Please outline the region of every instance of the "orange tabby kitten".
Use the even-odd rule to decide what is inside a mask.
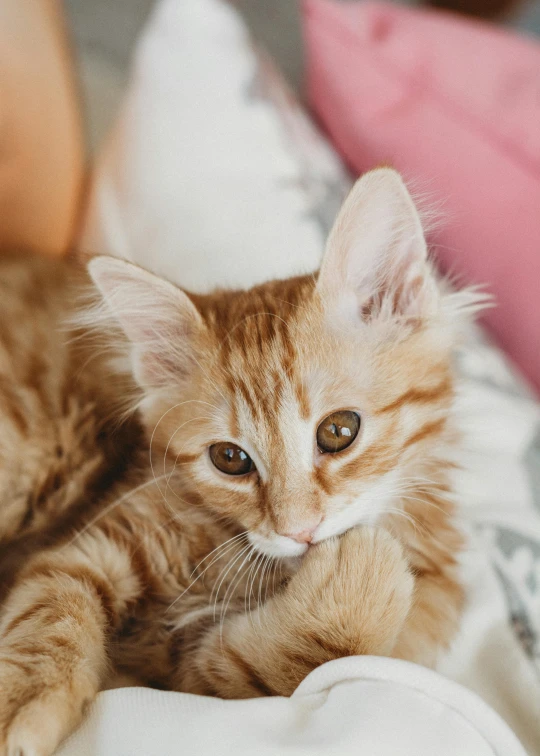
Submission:
[[[60,324],[74,311],[69,298],[77,286],[68,265],[12,259],[1,263],[0,372],[0,573],[7,592],[0,617],[0,755],[48,756],[76,724],[113,669],[131,673],[150,685],[228,698],[290,694],[311,669],[329,660],[351,654],[393,655],[431,665],[456,632],[463,598],[455,567],[461,538],[454,526],[450,476],[454,444],[452,353],[460,314],[475,307],[470,295],[443,292],[432,275],[418,214],[399,176],[388,168],[364,175],[348,198],[332,233],[319,275],[267,283],[245,292],[220,291],[208,296],[193,296],[129,263],[99,256],[88,265],[103,304],[78,320],[80,333],[67,337]],[[83,334],[94,323],[109,345],[105,352]],[[120,402],[133,399],[138,409],[120,424]]]

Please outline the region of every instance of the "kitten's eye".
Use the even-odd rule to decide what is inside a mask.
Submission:
[[[358,434],[360,427],[360,417],[356,412],[346,410],[332,413],[320,424],[317,430],[317,444],[319,449],[324,452],[331,453],[339,452],[349,447]]]
[[[221,442],[210,446],[209,450],[210,458],[215,467],[226,474],[238,476],[247,474],[255,468],[253,462],[245,451],[236,445],[228,442]]]

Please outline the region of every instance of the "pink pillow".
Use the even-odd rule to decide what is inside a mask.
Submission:
[[[499,306],[487,312],[485,321],[532,382],[540,389],[540,45],[509,33],[442,13],[421,11],[383,3],[346,3],[327,0],[304,0],[305,37],[308,57],[307,84],[312,107],[349,163],[359,173],[385,161],[393,164],[416,186],[442,202],[445,221],[432,240],[441,265],[469,282],[488,284]]]

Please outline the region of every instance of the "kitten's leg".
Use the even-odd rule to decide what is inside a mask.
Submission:
[[[78,723],[87,704],[92,701],[104,679],[107,669],[107,635],[118,623],[128,604],[137,598],[140,588],[127,553],[107,539],[102,533],[82,535],[77,545],[44,555],[33,560],[8,598],[0,622],[0,756],[50,756],[59,743]]]
[[[416,573],[414,602],[409,615],[394,649],[392,656],[432,667],[436,665],[441,652],[449,647],[458,630],[464,602],[464,592],[455,575],[455,565],[451,564],[446,567],[434,567],[430,570],[417,568]]]
[[[182,690],[231,698],[240,698],[267,695],[290,695],[311,670],[329,660],[355,654],[390,655],[408,613],[412,599],[413,581],[399,543],[384,531],[358,527],[340,538],[327,541],[310,549],[299,570],[283,591],[251,614],[233,615],[222,626],[209,631],[198,648],[184,660],[175,684]]]

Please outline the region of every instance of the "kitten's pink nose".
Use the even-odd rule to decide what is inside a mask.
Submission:
[[[314,529],[307,529],[295,533],[291,533],[287,534],[288,537],[301,544],[306,543],[311,543],[313,537]]]
[[[284,535],[301,544],[308,544],[312,541],[315,531],[319,525],[323,518],[321,516],[316,520],[309,523],[308,526],[298,531],[285,533]]]

